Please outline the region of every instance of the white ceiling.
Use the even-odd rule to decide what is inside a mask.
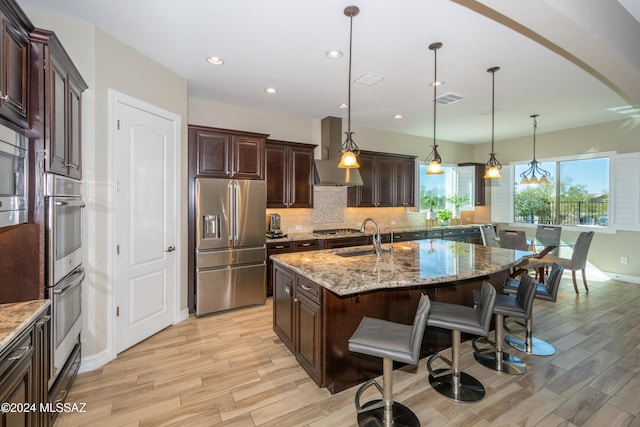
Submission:
[[[495,75],[495,140],[531,135],[533,114],[538,114],[538,133],[622,119],[623,115],[606,109],[640,104],[640,56],[636,46],[640,36],[640,25],[620,3],[634,4],[628,0],[564,0],[561,8],[552,0],[534,0],[525,3],[508,0],[367,0],[320,0],[312,1],[290,0],[134,0],[17,0],[22,7],[46,11],[89,22],[188,79],[189,96],[319,119],[328,116],[346,117],[346,111],[336,106],[347,101],[349,20],[342,11],[351,3],[360,7],[360,14],[353,19],[353,79],[367,72],[385,77],[383,81],[371,87],[352,83],[352,127],[366,127],[429,137],[433,132],[433,54],[426,46],[438,40],[444,45],[438,52],[438,79],[446,82],[438,88],[438,96],[451,92],[464,97],[460,102],[438,107],[437,138],[466,143],[487,143],[491,137],[491,76],[486,70],[494,65],[502,68]],[[338,60],[329,60],[324,52],[337,48],[346,54]],[[224,65],[214,66],[204,60],[210,54],[224,58]],[[277,87],[277,95],[266,95],[264,88]],[[619,41],[633,36],[630,47]],[[596,9],[606,2],[607,14]],[[392,119],[393,114],[403,114],[402,120]]]

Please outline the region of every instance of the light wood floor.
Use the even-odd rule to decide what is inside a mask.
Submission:
[[[353,401],[356,387],[334,395],[315,386],[272,330],[272,307],[270,299],[265,306],[244,309],[198,319],[192,318],[165,330],[128,350],[100,369],[78,375],[68,397],[69,402],[86,403],[86,413],[61,414],[55,427],[83,425],[94,426],[352,426],[356,419]],[[394,371],[394,392],[397,400],[413,409],[423,425],[450,426],[640,426],[640,285],[614,281],[590,281],[591,293],[575,295],[570,277],[565,274],[557,303],[537,302],[534,309],[536,336],[553,343],[557,353],[550,357],[536,357],[516,352],[530,367],[524,376],[500,375],[475,363],[469,342],[463,345],[462,364],[466,371],[480,380],[488,390],[485,399],[474,404],[454,403],[431,389],[424,359],[417,368],[407,367]]]

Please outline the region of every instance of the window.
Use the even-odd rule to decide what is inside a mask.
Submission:
[[[609,157],[604,157],[585,159],[577,159],[558,161],[549,161],[541,163],[541,167],[552,174],[549,178],[550,184],[544,185],[526,185],[520,184],[520,173],[527,169],[528,165],[515,165],[514,176],[515,185],[514,198],[514,221],[518,222],[565,225],[570,226],[594,226],[609,227]]]
[[[418,177],[417,177],[419,192],[419,211],[430,211],[430,206],[427,200],[432,199],[435,203],[433,207],[434,211],[442,210],[446,208],[453,210],[453,203],[451,199],[454,196],[462,196],[465,201],[461,204],[461,210],[473,210],[474,166],[443,166],[444,173],[437,175],[426,175],[427,166],[423,163],[419,163]]]

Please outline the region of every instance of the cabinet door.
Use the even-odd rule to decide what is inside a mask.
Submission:
[[[27,84],[29,77],[28,34],[9,21],[6,16],[0,13],[0,17],[2,28],[2,41],[0,45],[0,97],[0,114],[12,122],[23,128],[28,128],[28,88]]]
[[[49,86],[46,94],[49,98],[48,104],[49,112],[49,122],[47,127],[48,137],[48,171],[61,174],[66,175],[68,170],[67,163],[66,138],[66,109],[67,83],[66,72],[58,62],[50,55],[49,68]]]
[[[357,194],[356,198],[357,202],[356,206],[361,207],[375,207],[376,205],[376,156],[363,153],[361,153],[358,158],[360,165],[359,171],[363,182],[363,186],[353,188]]]
[[[288,348],[295,353],[294,343],[294,328],[293,309],[294,283],[294,276],[285,270],[276,267],[274,270],[274,286],[273,309],[273,326],[274,330]]]
[[[68,106],[68,129],[67,152],[67,160],[68,174],[71,178],[81,179],[81,104],[82,90],[76,86],[73,82],[69,81],[68,86],[69,91]]]
[[[396,161],[396,206],[402,206],[409,207],[415,205],[414,191],[415,185],[414,181],[415,179],[415,160],[411,159],[404,159],[398,158]]]
[[[260,180],[264,179],[264,174],[265,140],[262,138],[243,136],[233,136],[232,140],[233,144],[232,153],[232,169],[231,173],[233,178],[248,179],[253,179]]]
[[[296,327],[295,354],[298,361],[316,383],[320,383],[321,361],[321,325],[320,306],[303,295],[296,294],[295,305]]]
[[[309,148],[290,147],[290,168],[289,191],[290,194],[289,207],[294,208],[313,208],[313,176],[314,148]]]
[[[265,149],[266,163],[267,199],[267,208],[282,208],[287,207],[288,199],[288,187],[289,183],[288,174],[288,148],[282,145],[268,144]]]
[[[396,162],[394,157],[378,156],[376,160],[376,206],[381,207],[389,207],[396,206]]]
[[[195,129],[192,136],[195,138],[197,149],[197,175],[202,176],[225,178],[231,175],[229,160],[230,156],[231,136],[226,134],[210,132]]]

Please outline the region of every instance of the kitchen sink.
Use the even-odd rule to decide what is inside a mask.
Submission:
[[[364,250],[351,251],[338,253],[334,254],[341,257],[354,257],[359,256],[376,254],[375,250],[373,249],[362,249]],[[390,250],[386,248],[382,248],[384,249],[381,249],[381,254],[382,254],[386,253],[391,251]]]

